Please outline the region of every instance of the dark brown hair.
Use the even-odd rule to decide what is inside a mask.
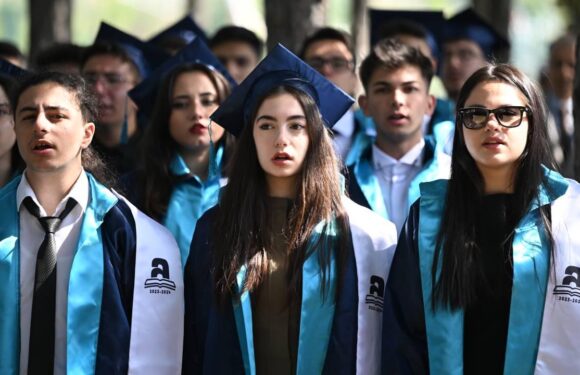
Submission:
[[[216,70],[202,64],[187,63],[178,66],[168,74],[160,86],[151,120],[145,132],[142,147],[143,168],[138,174],[138,178],[144,189],[142,209],[146,213],[157,220],[162,220],[165,215],[171,194],[177,181],[175,176],[171,172],[169,168],[171,162],[177,153],[178,145],[170,134],[168,123],[171,112],[173,89],[176,81],[182,74],[190,72],[200,72],[206,75],[215,87],[217,94],[217,99],[220,104],[229,96],[230,88],[228,81]],[[233,140],[227,132],[217,143],[216,147],[223,144],[229,148]]]
[[[21,95],[29,88],[46,83],[53,83],[62,87],[74,95],[85,122],[93,122],[97,115],[97,102],[92,92],[83,78],[77,75],[67,74],[59,72],[42,72],[32,75],[24,79],[16,90],[12,104],[13,115],[16,116],[16,110]],[[116,186],[116,177],[108,168],[91,146],[88,146],[81,154],[83,168],[94,176],[98,181],[107,186],[112,187]]]
[[[416,66],[421,72],[421,74],[426,83],[428,89],[434,73],[432,63],[430,59],[421,53],[419,49],[402,43],[395,39],[383,39],[373,47],[371,52],[363,61],[360,68],[360,79],[366,91],[372,76],[375,71],[380,68],[385,68],[390,71],[398,69],[405,66]]]
[[[285,231],[287,238],[289,296],[291,301],[299,296],[302,279],[302,266],[309,255],[314,252],[318,257],[323,279],[321,287],[324,296],[332,252],[336,254],[340,286],[342,269],[345,262],[348,231],[347,219],[341,200],[342,192],[337,160],[328,131],[322,122],[318,108],[313,99],[301,91],[289,86],[279,86],[264,95],[256,106],[249,122],[243,128],[229,166],[229,182],[222,194],[212,237],[214,246],[212,271],[217,295],[222,302],[241,293],[236,287],[236,275],[243,264],[247,265],[243,290],[254,291],[268,274],[268,250],[272,249],[271,239],[266,230],[270,219],[266,204],[267,186],[264,171],[259,163],[253,133],[253,123],[261,104],[267,98],[275,95],[290,94],[301,104],[305,114],[309,139],[309,146],[298,179],[297,192]],[[339,235],[334,239],[323,234],[312,249],[308,246],[315,227],[322,222],[326,223],[323,233],[329,231],[332,220],[336,219]]]
[[[478,248],[475,238],[475,226],[476,220],[474,207],[478,205],[484,193],[484,183],[483,178],[473,158],[469,153],[464,140],[461,116],[458,115],[456,119],[451,170],[444,210],[432,267],[433,308],[439,304],[454,309],[469,306],[475,299],[475,283],[474,276],[479,273]],[[458,96],[457,109],[463,108],[467,99],[476,86],[484,82],[501,82],[517,88],[527,100],[527,106],[532,110],[528,115],[528,130],[526,146],[517,163],[515,174],[515,184],[511,212],[514,227],[529,209],[531,203],[538,198],[539,187],[543,185],[550,194],[541,165],[554,168],[554,164],[549,149],[547,131],[547,110],[541,91],[534,82],[513,66],[506,64],[490,64],[478,70],[465,82]],[[541,219],[549,242],[553,245],[549,207],[544,206],[540,210]],[[435,277],[438,263],[441,267],[440,278]]]

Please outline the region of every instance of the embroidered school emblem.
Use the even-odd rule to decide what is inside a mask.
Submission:
[[[383,312],[384,294],[385,284],[384,279],[373,274],[370,278],[370,283],[369,294],[366,295],[365,302],[368,306],[368,309],[379,312]]]
[[[169,264],[166,259],[160,258],[153,258],[151,266],[152,268],[151,273],[151,277],[145,280],[145,284],[144,285],[145,289],[149,289],[150,294],[170,294],[176,289],[176,285],[170,278]]]
[[[566,276],[563,277],[561,285],[557,285],[554,289],[553,293],[556,297],[558,301],[570,302],[575,303],[580,303],[580,267],[574,266],[568,266],[565,271]]]

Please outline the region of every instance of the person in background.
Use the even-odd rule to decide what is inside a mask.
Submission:
[[[36,57],[34,65],[35,65],[37,71],[57,71],[65,73],[80,74],[83,54],[83,48],[77,45],[70,43],[59,43],[50,46],[40,51]]]
[[[411,208],[407,222],[400,237],[387,286],[383,330],[383,373],[444,374],[455,373],[476,374],[567,374],[576,372],[580,362],[577,336],[565,334],[580,322],[576,300],[580,242],[579,231],[580,187],[576,181],[566,179],[551,169],[554,165],[549,151],[546,122],[547,111],[542,93],[531,79],[510,64],[487,65],[478,70],[467,80],[458,96],[451,178],[422,184],[420,198]]]
[[[124,32],[106,24],[102,23],[94,44],[85,50],[82,62],[82,75],[91,87],[98,100],[98,117],[96,123],[96,131],[93,146],[115,173],[120,174],[133,170],[136,164],[137,146],[142,135],[136,105],[128,98],[128,92],[147,76],[154,67],[158,66],[169,56],[155,46],[147,44]]]
[[[209,41],[209,45],[212,51],[228,71],[238,84],[242,82],[255,67],[258,63],[262,55],[264,46],[262,41],[257,37],[255,33],[245,28],[237,26],[224,26],[217,31]]]
[[[497,32],[494,28],[472,9],[468,8],[447,20],[442,37],[442,45],[441,78],[450,99],[455,102],[460,90],[464,83],[471,74],[494,59],[495,54],[509,49],[509,41]]]
[[[337,121],[352,104],[352,99],[279,44],[215,112],[211,118],[239,138],[228,173],[229,181],[221,195],[218,205],[206,212],[197,224],[186,268],[186,321],[184,351],[184,374],[227,374],[244,372],[250,374],[371,374],[379,372],[382,293],[397,236],[392,223],[355,204],[344,195],[337,160],[327,128]]]
[[[326,27],[318,30],[304,40],[299,56],[321,74],[351,96],[356,96],[357,85],[356,66],[356,61],[352,42],[350,37],[347,33],[333,28]],[[371,134],[375,131],[361,112],[352,107],[333,127],[333,139],[336,151],[342,161],[347,163],[352,145],[361,134]]]
[[[196,39],[155,71],[144,81],[129,93],[139,107],[153,107],[152,114],[144,135],[139,166],[136,171],[123,178],[129,199],[147,214],[167,227],[177,240],[181,252],[182,264],[186,261],[197,220],[208,209],[217,203],[220,187],[224,180],[222,170],[225,165],[233,139],[217,124],[211,122],[209,117],[227,98],[235,82],[200,38]]]
[[[438,71],[438,62],[440,57],[438,41],[445,24],[445,20],[442,11],[413,11],[391,10],[372,10],[370,15],[371,21],[371,40],[373,45],[381,39],[394,38],[403,43],[419,49],[421,53],[431,60],[434,72]],[[454,103],[447,99],[436,97],[435,109],[431,116],[426,116],[424,123],[424,134],[432,134],[434,125],[444,121],[454,121]],[[429,92],[433,92],[432,87],[433,81]],[[432,81],[439,77],[434,76]]]
[[[0,40],[0,59],[3,59],[18,67],[22,69],[27,69],[27,64],[26,58],[17,46],[13,43],[9,41],[5,40]]]
[[[574,132],[573,99],[573,93],[576,62],[576,35],[567,34],[558,38],[550,45],[548,66],[547,73],[548,82],[546,94],[549,110],[555,121],[555,126],[556,130],[554,139],[557,140],[559,147],[562,151],[562,158],[558,160],[561,173],[565,176],[570,177],[574,177],[574,153],[575,149]]]
[[[448,178],[450,170],[450,156],[444,152],[454,124],[447,120],[435,125],[433,135],[425,136],[423,132],[424,115],[429,116],[433,113],[435,98],[429,94],[429,87],[433,72],[432,62],[417,49],[402,43],[395,39],[383,39],[376,44],[361,66],[360,75],[365,91],[359,98],[359,105],[366,115],[373,119],[376,126],[377,137],[368,137],[358,159],[348,166],[350,196],[355,202],[370,208],[381,216],[394,222],[399,233],[403,225],[410,206],[419,196],[419,183],[441,178]]]
[[[95,129],[93,121],[97,110],[95,101],[81,76],[52,72],[29,76],[19,87],[12,106],[16,139],[27,169],[0,190],[0,317],[0,374],[46,374],[159,373],[179,373],[181,368],[183,321],[183,282],[178,248],[171,234],[107,187],[108,175],[106,168],[90,147]]]

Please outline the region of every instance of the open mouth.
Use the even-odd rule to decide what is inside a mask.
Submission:
[[[286,161],[293,160],[293,159],[289,154],[285,153],[276,153],[272,159],[274,161]]]
[[[34,145],[33,150],[37,151],[41,151],[49,149],[53,149],[55,147],[50,144],[46,142],[38,142]]]

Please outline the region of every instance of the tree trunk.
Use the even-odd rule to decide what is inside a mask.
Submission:
[[[507,39],[509,38],[509,28],[510,16],[512,5],[512,0],[472,0],[473,6],[478,13],[488,22],[503,36]],[[495,55],[498,61],[503,62],[507,62],[509,59],[509,50],[504,51],[497,51]]]
[[[359,65],[363,58],[367,56],[370,50],[370,35],[368,23],[368,17],[367,0],[352,0],[353,18],[352,16],[351,30],[354,52],[355,50],[356,60]]]
[[[324,25],[325,19],[325,10],[326,0],[295,0],[291,1],[283,0],[265,0],[265,7],[266,23],[268,31],[268,38],[267,42],[268,50],[271,50],[277,43],[281,43],[293,52],[298,53],[301,46],[305,38],[312,33],[315,29]]]
[[[70,42],[71,36],[71,4],[72,0],[29,0],[30,30],[30,61],[33,61],[39,51],[57,42]]]
[[[572,148],[572,157],[574,161],[574,169],[573,167],[574,174],[572,177],[577,180],[580,178],[580,151],[575,151],[580,149],[580,64],[577,63],[580,61],[580,44],[580,35],[577,34],[576,49],[576,60],[575,73],[573,97],[573,102],[574,128],[574,144]]]

